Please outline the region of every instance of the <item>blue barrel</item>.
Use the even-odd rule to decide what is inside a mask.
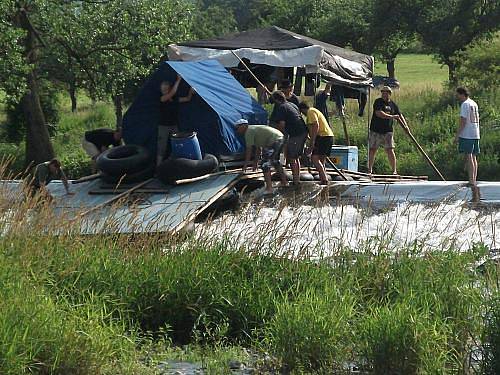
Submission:
[[[175,133],[171,135],[171,143],[172,149],[171,153],[173,157],[178,158],[184,158],[196,160],[202,160],[202,155],[198,139],[197,138],[196,132],[181,132],[179,133]]]

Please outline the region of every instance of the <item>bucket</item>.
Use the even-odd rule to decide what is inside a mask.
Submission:
[[[181,132],[179,133],[175,133],[171,135],[171,144],[172,148],[171,153],[173,157],[178,158],[184,158],[196,160],[202,160],[202,155],[198,139],[197,140],[196,132]]]

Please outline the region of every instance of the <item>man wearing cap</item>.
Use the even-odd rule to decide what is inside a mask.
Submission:
[[[294,186],[300,184],[300,158],[303,154],[305,142],[308,135],[308,130],[301,113],[296,105],[290,102],[286,101],[285,95],[280,91],[276,91],[271,95],[276,104],[279,105],[275,119],[277,129],[284,133],[288,137],[286,143],[286,157],[292,170]]]
[[[408,127],[407,123],[404,117],[401,113],[396,103],[391,100],[392,89],[388,86],[383,86],[381,90],[381,97],[375,100],[373,107],[373,114],[370,125],[369,140],[369,173],[372,173],[375,156],[378,148],[383,146],[386,151],[393,174],[397,174],[397,166],[396,157],[394,151],[393,124],[393,120],[400,122],[403,126]]]
[[[288,184],[283,168],[280,162],[279,158],[284,142],[283,134],[277,129],[266,125],[249,125],[247,120],[241,119],[235,123],[236,131],[244,137],[246,146],[245,161],[242,169],[245,173],[252,155],[252,148],[256,147],[255,157],[257,161],[262,153],[262,162],[261,167],[263,171],[266,185],[266,193],[272,193],[271,167],[274,167],[279,173],[282,185],[285,186]]]

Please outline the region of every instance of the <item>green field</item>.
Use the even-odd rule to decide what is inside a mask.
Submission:
[[[401,85],[401,89],[412,88],[424,89],[428,87],[435,89],[441,89],[448,78],[448,68],[437,63],[433,57],[428,55],[410,54],[402,54],[397,57],[395,65],[396,73],[396,77],[399,81]],[[380,75],[387,76],[387,72],[385,64],[376,61],[374,75]]]

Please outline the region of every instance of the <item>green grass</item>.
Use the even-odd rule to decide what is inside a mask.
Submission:
[[[448,70],[446,66],[443,66],[436,62],[432,56],[420,54],[400,54],[396,59],[395,65],[396,73],[396,77],[399,81],[402,89],[413,88],[423,89],[430,88],[437,90],[442,89],[443,85],[448,78]],[[387,76],[386,65],[377,61],[375,64],[374,75],[380,75]]]
[[[214,374],[226,373],[228,359],[249,360],[242,346],[249,347],[258,353],[270,352],[275,366],[282,366],[296,373],[317,371],[325,373],[340,372],[348,360],[376,373],[460,373],[473,343],[495,331],[495,325],[489,328],[481,312],[497,303],[489,297],[495,294],[499,269],[491,268],[488,273],[478,273],[472,265],[484,256],[486,249],[478,247],[459,253],[452,248],[428,251],[415,247],[397,249],[396,253],[385,251],[382,244],[372,243],[354,252],[347,249],[330,258],[317,261],[279,259],[264,254],[250,254],[227,243],[220,243],[203,240],[166,238],[161,236],[116,236],[82,237],[70,234],[57,237],[40,236],[39,228],[47,228],[42,209],[39,220],[21,219],[15,230],[7,230],[0,240],[0,343],[0,373],[15,374],[32,369],[50,369],[56,373],[72,372],[76,365],[81,373],[150,373],[159,360],[178,359],[204,362]],[[187,349],[176,348],[172,343],[188,345]],[[372,254],[373,247],[381,249],[377,254]]]

